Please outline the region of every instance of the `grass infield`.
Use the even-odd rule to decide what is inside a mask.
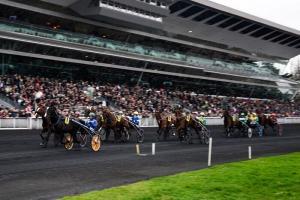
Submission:
[[[258,200],[300,200],[300,153],[293,153],[291,154],[273,157],[261,158],[253,160],[219,165],[207,169],[177,174],[177,175],[155,178],[149,180],[114,188],[91,192],[77,196],[64,197],[63,200],[82,200],[86,199],[95,200],[182,200],[199,200],[203,199],[212,200],[236,200],[241,199]]]

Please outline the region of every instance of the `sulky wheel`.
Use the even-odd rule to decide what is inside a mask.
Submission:
[[[96,134],[92,136],[91,142],[91,146],[92,150],[96,152],[100,150],[101,146],[101,138],[99,134]]]
[[[64,137],[65,137],[64,142],[65,140],[64,145],[65,149],[70,150],[73,148],[74,143],[72,135],[70,133],[66,133]]]

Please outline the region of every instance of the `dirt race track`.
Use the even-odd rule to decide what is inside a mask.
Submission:
[[[103,145],[101,151],[96,154],[87,148],[67,151],[62,147],[54,148],[51,140],[48,149],[43,149],[39,147],[40,139],[38,135],[38,131],[0,131],[0,200],[13,199],[54,199],[68,195],[76,194],[130,183],[158,176],[174,174],[180,172],[205,168],[207,165],[207,154],[208,146],[199,144],[196,140],[192,145],[183,143],[181,144],[177,141],[160,142],[156,144],[157,155],[153,156],[136,156],[135,151],[135,143],[119,144],[107,143]],[[252,145],[253,153],[253,157],[267,156],[281,154],[291,152],[300,151],[300,125],[285,125],[283,129],[283,137],[268,136],[260,138],[256,137],[251,139],[245,138],[225,138],[222,134],[222,127],[210,127],[213,138],[213,148],[212,163],[215,164],[242,160],[246,160],[248,156],[248,145]],[[154,138],[155,129],[145,129],[145,141],[141,146],[141,153],[151,153],[151,142],[155,141]]]

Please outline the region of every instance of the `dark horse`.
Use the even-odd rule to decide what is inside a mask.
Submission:
[[[49,139],[52,133],[54,132],[54,145],[58,147],[59,141],[57,138],[57,136],[54,131],[53,127],[49,118],[46,118],[47,109],[49,109],[46,107],[41,105],[41,106],[38,107],[35,112],[35,117],[42,117],[42,130],[40,134],[42,141],[39,145],[45,148],[47,147]]]
[[[68,117],[64,117],[58,114],[57,110],[54,106],[50,106],[47,110],[45,116],[46,120],[50,122],[53,128],[53,129],[57,136],[59,140],[60,141],[65,144],[65,146],[67,149],[71,149],[73,147],[68,148],[66,145],[68,143],[73,144],[73,141],[77,143],[79,143],[79,141],[77,139],[76,134],[81,128],[79,125],[69,118]]]

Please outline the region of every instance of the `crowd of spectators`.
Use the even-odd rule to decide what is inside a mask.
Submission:
[[[283,116],[300,116],[300,110],[298,104],[291,102],[285,102],[278,100],[268,100],[218,96],[197,94],[190,91],[181,91],[169,89],[138,86],[133,86],[91,82],[81,80],[71,81],[50,78],[25,76],[16,74],[14,75],[6,75],[0,76],[0,92],[18,104],[18,107],[12,108],[0,107],[0,117],[30,117],[36,106],[36,100],[46,104],[51,101],[55,100],[59,109],[64,112],[74,113],[78,111],[83,114],[85,109],[89,106],[100,107],[107,104],[116,110],[121,110],[126,114],[130,114],[136,110],[144,117],[149,117],[156,111],[166,109],[171,109],[174,105],[179,105],[191,111],[204,112],[206,116],[214,117],[222,115],[224,108],[229,106],[233,109],[259,110],[264,113],[270,113],[274,112]]]

